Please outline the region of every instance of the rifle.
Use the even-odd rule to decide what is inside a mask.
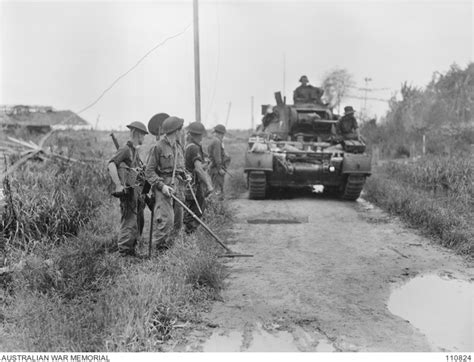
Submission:
[[[117,139],[116,138],[114,134],[115,133],[111,133],[110,135],[112,138],[114,144],[117,150],[121,147],[120,146]]]

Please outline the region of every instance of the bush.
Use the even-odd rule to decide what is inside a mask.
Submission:
[[[457,166],[464,167],[464,159],[454,164],[438,159],[432,159],[413,164],[406,164],[390,163],[379,169],[367,181],[365,187],[365,197],[388,211],[399,216],[411,225],[420,228],[426,233],[436,238],[444,246],[452,248],[463,254],[474,255],[474,229],[471,222],[474,217],[472,210],[472,172],[461,173],[451,173]]]
[[[409,158],[410,156],[410,152],[408,148],[404,145],[400,145],[398,146],[397,147],[394,156],[395,158],[399,158],[404,157]]]
[[[107,197],[106,190],[108,179],[104,165],[92,165],[55,163],[49,162],[45,164],[31,164],[19,171],[11,181],[4,180],[6,204],[0,229],[10,243],[26,249],[37,241],[55,242],[71,235],[77,235],[80,229],[95,217],[97,211]]]

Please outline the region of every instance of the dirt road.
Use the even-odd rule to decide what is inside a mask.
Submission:
[[[230,271],[228,288],[223,292],[223,302],[217,302],[205,317],[212,327],[191,334],[185,349],[207,351],[431,351],[441,350],[429,342],[425,335],[408,321],[391,313],[386,306],[391,292],[399,284],[421,274],[432,273],[473,281],[474,274],[467,261],[451,252],[435,245],[414,231],[407,228],[400,222],[364,201],[346,202],[315,196],[308,195],[298,198],[279,200],[251,201],[244,197],[231,203],[236,215],[236,222],[232,230],[234,250],[254,254],[254,258],[243,258],[226,262]]]

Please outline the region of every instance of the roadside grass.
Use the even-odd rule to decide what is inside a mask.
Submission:
[[[9,336],[5,351],[156,351],[166,350],[181,328],[189,328],[200,321],[200,313],[211,301],[219,298],[227,272],[216,256],[220,251],[201,231],[191,236],[179,235],[171,249],[163,254],[154,253],[151,259],[124,259],[114,252],[116,233],[96,235],[94,230],[88,230],[58,246],[52,245],[37,249],[23,258],[17,271],[12,272],[5,304],[1,308],[1,313],[4,317],[3,333]],[[100,221],[102,231],[115,229],[116,220],[105,214]],[[219,231],[216,226],[222,215],[215,215],[214,230]]]
[[[231,199],[239,198],[247,189],[246,178],[244,173],[245,157],[247,150],[247,144],[249,135],[249,131],[231,131],[233,136],[225,140],[225,148],[232,160],[228,171],[230,175],[226,175],[225,194]]]
[[[135,259],[119,257],[115,251],[120,217],[118,202],[108,195],[105,164],[97,164],[83,170],[70,164],[28,164],[10,178],[10,187],[6,195],[12,202],[7,206],[2,219],[1,230],[7,237],[6,254],[11,272],[1,278],[2,286],[0,313],[2,323],[0,327],[3,351],[154,351],[169,350],[171,345],[177,341],[183,330],[189,329],[201,320],[201,313],[214,300],[220,298],[219,293],[225,286],[226,270],[217,257],[223,251],[202,228],[191,236],[179,234],[172,248],[161,254],[154,252],[150,259],[139,258]],[[231,213],[226,203],[210,200],[205,220],[218,235],[224,235],[231,221]],[[144,229],[143,239],[148,237],[148,228]],[[89,137],[88,133],[80,137]]]
[[[474,256],[474,226],[471,221],[474,219],[473,178],[472,160],[468,158],[444,158],[432,156],[413,162],[400,163],[396,162],[390,162],[377,168],[375,173],[367,181],[365,187],[365,198],[392,213],[399,216],[410,225],[419,228],[425,233],[434,237],[441,245],[451,248],[459,253]]]

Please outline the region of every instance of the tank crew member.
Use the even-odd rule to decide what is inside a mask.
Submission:
[[[323,93],[322,89],[313,86],[309,84],[308,76],[304,75],[299,78],[301,85],[296,88],[293,94],[293,98],[294,104],[311,103],[321,103],[321,97]]]
[[[185,148],[185,164],[186,170],[191,176],[191,182],[186,186],[185,193],[187,206],[199,217],[202,217],[205,207],[205,198],[214,191],[211,180],[209,176],[203,167],[204,163],[204,155],[202,147],[202,142],[203,136],[207,133],[201,122],[193,122],[188,127],[188,142]],[[185,230],[188,234],[198,229],[199,224],[189,213],[185,213],[184,218]],[[192,188],[192,193],[190,188]]]
[[[273,110],[273,106],[269,105],[268,105],[266,109],[266,112],[263,118],[262,117],[263,130],[262,128],[263,132],[269,125],[275,121],[277,121],[278,117],[276,113]]]
[[[171,116],[166,119],[163,123],[162,128],[163,135],[150,152],[145,171],[146,178],[152,187],[155,195],[154,214],[154,225],[152,237],[152,241],[156,246],[158,250],[164,250],[170,247],[172,243],[172,237],[181,230],[183,221],[183,212],[182,207],[171,198],[171,193],[184,202],[184,189],[185,171],[183,149],[180,143],[180,135],[184,120],[180,118]]]
[[[231,159],[225,152],[224,148],[223,139],[226,132],[226,127],[220,124],[215,127],[213,132],[214,136],[210,143],[208,147],[208,153],[210,161],[209,174],[210,174],[214,189],[218,195],[222,198],[224,197],[224,180],[226,169],[230,163]]]
[[[352,106],[345,106],[344,109],[344,114],[338,122],[337,126],[338,132],[344,140],[360,140],[360,136],[358,124],[356,119],[354,115],[355,111]]]
[[[137,181],[138,169],[140,162],[137,147],[143,144],[145,136],[148,132],[145,125],[140,122],[133,122],[127,126],[130,130],[130,139],[125,146],[121,147],[110,160],[108,166],[109,173],[115,185],[115,192],[112,194],[120,198],[121,218],[120,230],[118,240],[118,245],[119,253],[124,256],[128,255],[135,256],[136,252],[135,249],[144,220],[144,215],[143,211],[145,206],[144,202],[141,198],[141,188],[137,186]]]

